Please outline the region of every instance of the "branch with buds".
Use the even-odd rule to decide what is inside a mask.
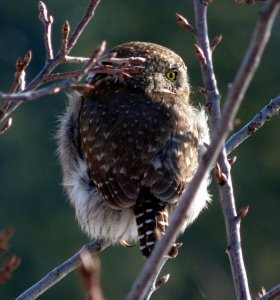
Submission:
[[[0,121],[3,125],[0,129],[0,134],[5,132],[11,127],[12,123],[11,113],[19,107],[24,102],[35,100],[46,95],[55,94],[70,88],[78,91],[82,91],[92,88],[86,83],[81,83],[82,79],[89,73],[104,73],[122,77],[128,77],[132,74],[139,72],[143,69],[144,59],[139,57],[127,58],[120,59],[113,56],[115,54],[102,56],[105,50],[106,43],[102,42],[100,46],[96,48],[90,57],[79,57],[69,56],[70,52],[88,23],[93,16],[99,0],[91,0],[82,19],[77,25],[72,34],[70,34],[70,24],[66,20],[62,28],[62,37],[61,46],[58,52],[55,56],[52,44],[52,26],[55,19],[49,13],[46,5],[41,0],[39,3],[39,18],[43,24],[44,28],[44,37],[46,53],[46,61],[45,65],[39,73],[28,85],[25,81],[26,70],[30,63],[32,56],[30,50],[22,61],[20,57],[16,63],[16,68],[15,79],[9,93],[4,93],[0,92],[0,101],[2,101],[0,108]],[[59,65],[70,64],[85,64],[82,68],[74,71],[63,73],[54,73],[54,71]],[[41,87],[46,84],[49,85]]]

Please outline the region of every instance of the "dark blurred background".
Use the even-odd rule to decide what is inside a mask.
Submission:
[[[15,253],[22,258],[22,263],[10,282],[0,286],[0,299],[13,299],[80,248],[87,240],[75,221],[74,213],[65,196],[61,184],[61,174],[56,153],[55,135],[58,117],[64,110],[67,96],[65,92],[55,96],[49,96],[21,106],[13,115],[14,125],[0,140],[0,230],[11,226],[17,231],[11,241],[11,253]],[[237,208],[250,205],[249,215],[242,222],[242,243],[252,296],[255,296],[261,285],[270,288],[280,282],[280,261],[279,257],[280,243],[280,193],[279,188],[280,174],[280,122],[279,118],[274,118],[233,153],[239,157],[233,168],[233,177]],[[147,0],[123,1],[103,0],[96,11],[96,16],[87,28],[72,54],[86,56],[103,40],[107,41],[108,49],[120,43],[133,40],[148,41],[162,44],[172,49],[182,56],[187,63],[193,89],[192,100],[197,105],[206,101],[195,91],[202,83],[199,63],[194,54],[194,38],[176,24],[175,12],[183,14],[194,25],[194,14],[192,1]],[[235,299],[229,263],[225,250],[227,245],[223,218],[219,203],[215,179],[210,186],[214,201],[200,216],[196,223],[191,226],[180,239],[184,244],[175,260],[168,262],[163,272],[172,274],[167,285],[154,294],[153,299],[187,299],[194,300],[205,299],[228,300]],[[44,65],[45,53],[43,38],[43,27],[38,18],[38,2],[33,0],[14,0],[0,3],[0,91],[8,91],[14,77],[14,64],[18,56],[24,56],[30,48],[34,57],[26,75],[29,82]],[[219,88],[224,100],[228,87],[234,76],[246,49],[260,9],[263,5],[239,6],[232,1],[215,1],[209,8],[209,30],[212,38],[218,34],[223,33],[223,41],[213,54]],[[280,63],[279,59],[280,39],[279,16],[257,73],[248,91],[238,116],[242,126],[256,114],[268,101],[279,94]],[[144,263],[137,246],[128,250],[116,245],[104,251],[100,256],[102,264],[102,284],[106,299],[123,299]],[[66,18],[73,28],[83,13],[88,1],[61,0],[57,1],[46,0],[49,10],[55,19],[53,33],[55,50],[59,48],[61,27]],[[78,274],[74,272],[44,294],[40,299],[85,299]]]

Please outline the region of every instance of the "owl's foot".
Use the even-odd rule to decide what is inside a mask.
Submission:
[[[176,257],[178,254],[178,250],[181,246],[182,248],[183,243],[174,243],[171,248],[171,249],[168,254],[170,257],[171,258],[176,258]]]
[[[134,244],[132,245],[128,243],[124,240],[122,240],[119,242],[121,246],[128,248],[133,247],[136,245]]]
[[[175,259],[178,254],[178,250],[181,246],[182,248],[183,243],[174,243],[171,248],[168,254],[169,257],[173,259],[174,257]],[[153,247],[146,247],[140,250],[145,258],[146,259],[148,259],[152,252],[154,247],[154,243],[152,246]]]

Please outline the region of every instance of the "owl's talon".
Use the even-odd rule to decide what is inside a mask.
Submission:
[[[181,242],[179,243],[174,244],[176,245],[177,249],[181,248],[183,245],[183,243]]]
[[[133,247],[136,245],[134,244],[132,245],[128,243],[124,240],[121,240],[120,243],[120,245],[127,248]]]

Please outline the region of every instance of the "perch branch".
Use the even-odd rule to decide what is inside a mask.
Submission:
[[[82,265],[82,260],[81,255],[85,254],[85,251],[93,255],[94,255],[104,250],[108,245],[105,241],[95,241],[91,243],[86,245],[85,245],[74,255],[62,264],[54,269],[49,273],[42,279],[27,290],[18,297],[17,296],[16,300],[32,300],[37,298],[41,295],[52,286],[58,282],[62,279],[68,274],[77,268]]]
[[[230,256],[235,258],[234,263],[231,263],[231,266],[237,299],[250,299],[250,295],[246,271],[240,244],[240,239],[239,224],[232,222],[235,218],[236,214],[235,202],[230,170],[230,165],[227,160],[224,145],[222,145],[222,150],[219,157],[216,169],[216,178],[219,188],[221,203],[223,210],[227,231],[227,239],[231,249]],[[210,44],[209,39],[207,23],[207,11],[208,7],[201,1],[195,1],[196,24],[198,33],[196,39],[200,50],[204,57],[205,63],[200,59],[205,89],[206,90],[205,97],[206,95],[207,104],[211,119],[212,127],[212,135],[216,135],[216,128],[221,121],[220,104],[220,95],[217,86],[212,58],[212,53],[215,48],[220,42],[221,38],[219,37],[214,39],[214,43]],[[231,128],[232,116],[236,114],[242,100],[242,98],[239,99],[239,104],[236,105],[236,111],[234,111],[230,103],[234,103],[234,99],[228,98],[226,102],[228,109],[223,111],[223,116],[228,115],[227,132],[229,132]],[[231,224],[231,232],[228,228],[228,224]]]
[[[228,244],[228,253],[231,265],[235,287],[238,299],[250,299],[250,296],[247,277],[241,249],[240,226],[240,218],[237,217],[231,180],[230,175],[230,167],[227,161],[225,153],[223,152],[219,160],[222,172],[226,176],[227,180],[225,184],[220,185],[219,188],[221,199],[221,203],[223,210],[226,224]],[[250,43],[249,47],[231,88],[225,102],[224,112],[232,110],[235,114],[239,106],[230,107],[230,103],[234,101],[241,102],[252,78],[257,68],[265,46],[269,38],[274,20],[279,7],[279,1],[268,1],[261,12],[260,17]],[[231,123],[228,123],[229,127],[228,130],[230,130],[234,120],[232,119]]]

